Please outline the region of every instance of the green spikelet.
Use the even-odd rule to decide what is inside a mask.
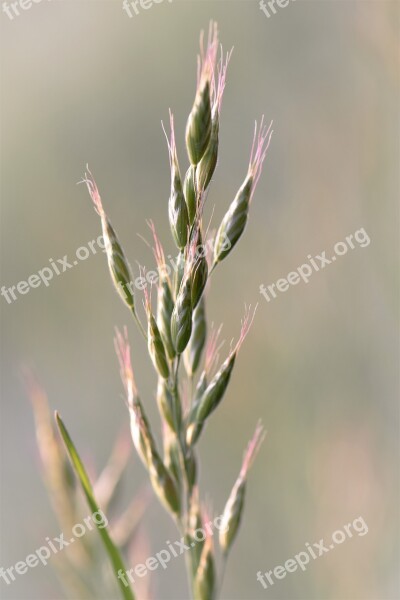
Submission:
[[[248,472],[256,456],[264,437],[263,427],[260,422],[257,425],[254,435],[247,448],[239,476],[234,485],[228,500],[224,509],[219,530],[219,543],[224,555],[227,555],[233,543],[238,531],[241,521],[243,512]]]
[[[95,181],[89,170],[83,181],[86,184],[96,210],[100,216],[105,247],[110,274],[115,288],[123,301],[135,315],[134,295],[132,291],[132,276],[130,267],[117,236],[103,208],[101,198]]]
[[[191,261],[191,284],[192,304],[193,310],[196,308],[201,298],[208,279],[208,264],[205,256],[206,252],[206,248],[202,243],[202,236],[201,238],[200,230],[194,237],[190,247]]]
[[[185,176],[184,183],[184,194],[186,202],[188,213],[189,223],[192,227],[196,214],[197,207],[196,192],[196,183],[195,185],[196,177],[196,166],[191,165],[187,171]]]
[[[191,289],[191,276],[185,275],[182,281],[173,312],[171,320],[171,335],[173,344],[177,354],[183,353],[190,339],[192,328],[192,312]]]
[[[172,395],[169,389],[167,380],[159,376],[157,390],[157,402],[160,414],[162,418],[168,425],[172,431],[176,431],[176,428],[174,412],[174,403]]]
[[[259,129],[256,122],[255,125],[253,143],[247,175],[223,219],[217,234],[214,249],[214,266],[223,260],[232,250],[242,235],[247,223],[250,204],[256,188],[262,169],[272,135],[272,121],[268,128],[264,124],[264,116],[261,121]],[[226,247],[223,246],[225,240],[228,240],[230,245]]]
[[[201,81],[196,95],[195,101],[187,122],[186,131],[186,145],[189,158],[192,165],[197,165],[203,156],[207,148],[210,139],[212,122],[211,115],[210,82],[207,79]]]
[[[207,326],[205,310],[205,302],[203,296],[193,313],[192,332],[190,341],[184,355],[185,366],[188,374],[192,377],[196,372],[199,366],[205,344],[207,333]]]
[[[228,386],[231,374],[235,363],[236,353],[232,353],[227,359],[213,378],[203,394],[198,404],[197,409],[192,422],[187,429],[187,443],[192,446],[197,440],[203,428],[205,421],[218,406],[222,399]]]
[[[150,297],[146,287],[144,290],[145,300],[145,306],[148,324],[147,337],[148,352],[154,367],[159,375],[165,379],[168,379],[170,373],[167,356],[162,337],[155,318],[152,312]]]
[[[157,314],[157,322],[164,346],[169,358],[172,360],[176,355],[171,336],[171,319],[174,306],[174,302],[169,282],[165,277],[160,282],[158,291]]]
[[[216,168],[218,159],[219,137],[219,119],[217,113],[214,119],[213,118],[211,133],[209,143],[206,151],[196,169],[196,183],[198,191],[204,191],[208,188]]]
[[[248,176],[238,192],[235,198],[224,217],[218,230],[215,242],[214,251],[214,264],[221,262],[231,251],[241,236],[247,223],[253,178]],[[229,247],[226,247],[226,240],[229,240]]]
[[[168,209],[169,220],[172,236],[177,246],[181,251],[186,247],[189,225],[188,211],[184,194],[177,155],[175,139],[173,115],[170,111],[171,138],[169,142],[166,134],[169,151],[171,175],[171,185]]]
[[[169,369],[168,362],[163,341],[154,316],[150,313],[148,317],[148,350],[154,366],[157,371],[163,378],[167,379],[169,376]]]

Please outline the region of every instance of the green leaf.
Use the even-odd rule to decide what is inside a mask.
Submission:
[[[95,500],[92,487],[84,466],[66,428],[58,412],[56,410],[55,417],[61,435],[67,450],[70,459],[80,482],[92,513],[98,512],[100,510]],[[122,558],[117,548],[110,537],[106,528],[97,528],[101,537],[112,564],[113,570],[116,575],[121,569],[125,574],[126,570]],[[117,576],[117,581],[121,591],[122,597],[126,600],[135,600],[134,594],[129,586],[126,587],[122,581]]]

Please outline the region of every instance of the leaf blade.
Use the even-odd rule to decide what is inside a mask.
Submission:
[[[55,415],[56,422],[67,451],[70,460],[79,480],[87,500],[89,506],[93,513],[100,511],[94,496],[93,489],[83,463],[69,434],[58,412],[56,410]],[[119,551],[112,540],[106,528],[97,528],[111,562],[115,574],[120,570],[126,573],[125,567]],[[125,586],[123,582],[117,576],[117,581],[121,591],[124,600],[135,600],[135,596],[130,586]]]

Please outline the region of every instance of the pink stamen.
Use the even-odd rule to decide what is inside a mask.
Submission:
[[[214,327],[214,324],[212,324],[211,332],[207,343],[205,355],[205,370],[208,376],[211,377],[211,373],[219,359],[219,353],[224,343],[224,340],[218,344],[219,337],[221,333],[223,325],[221,324],[217,331]]]
[[[233,52],[233,48],[227,54],[225,58],[225,64],[223,58],[223,50],[221,44],[221,53],[218,68],[217,86],[213,85],[213,91],[216,90],[214,94],[213,103],[213,117],[216,113],[220,114],[222,104],[222,100],[225,87],[226,83],[227,69]]]
[[[245,313],[243,318],[241,321],[241,330],[238,342],[234,348],[231,352],[231,356],[234,353],[238,353],[251,327],[254,320],[258,304],[257,304],[254,309],[253,313],[251,315],[251,306],[247,307],[245,304]]]
[[[87,164],[87,172],[85,172],[84,179],[79,183],[84,183],[86,184],[91,198],[97,213],[98,213],[101,218],[105,218],[105,213],[103,208],[101,199],[99,191],[96,183],[92,174]]]
[[[264,123],[264,114],[261,120],[259,131],[258,129],[257,122],[255,122],[255,127],[253,141],[250,158],[248,174],[253,176],[253,182],[250,200],[251,200],[262,172],[262,168],[270,143],[273,132],[272,129],[273,120],[268,127]],[[259,134],[257,136],[257,129]]]
[[[159,270],[165,267],[165,257],[162,245],[157,235],[154,223],[152,220],[148,220],[147,223],[152,233],[154,241],[153,253]]]
[[[200,54],[198,57],[197,82],[197,89],[201,85],[202,81],[209,80],[212,87],[213,83],[215,67],[218,50],[218,28],[217,23],[211,21],[209,27],[207,47],[205,51],[204,46],[204,31],[201,32],[200,39]]]
[[[250,468],[254,461],[262,443],[265,437],[265,432],[263,427],[261,421],[258,421],[255,432],[246,450],[243,461],[239,477],[242,479],[245,479]]]

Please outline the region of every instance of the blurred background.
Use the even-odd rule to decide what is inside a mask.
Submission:
[[[100,234],[100,225],[84,186],[77,186],[88,162],[100,188],[106,209],[136,272],[136,260],[150,268],[153,255],[137,234],[150,238],[145,219],[153,218],[167,253],[175,252],[167,222],[169,163],[160,121],[168,122],[168,108],[173,109],[182,171],[187,169],[183,130],[194,98],[199,31],[216,18],[225,50],[234,48],[222,110],[219,164],[207,202],[207,216],[216,228],[246,173],[255,118],[274,119],[274,134],[245,235],[231,256],[216,270],[206,304],[210,321],[222,326],[227,343],[238,335],[245,304],[259,304],[255,322],[236,364],[229,391],[200,441],[202,497],[211,499],[215,514],[220,514],[239,469],[243,451],[260,417],[269,432],[250,476],[244,522],[226,570],[222,599],[343,600],[391,600],[399,598],[398,566],[399,484],[398,324],[399,66],[399,4],[395,1],[296,1],[266,18],[256,1],[165,1],[129,18],[119,1],[59,1],[35,3],[12,21],[2,12],[2,154],[1,285],[12,286],[48,265],[49,260],[70,256]],[[32,410],[20,373],[25,365],[30,366],[47,392],[51,409],[58,409],[90,470],[100,472],[122,427],[129,422],[113,346],[114,327],[128,324],[137,381],[151,420],[158,426],[154,373],[137,330],[111,284],[104,255],[99,253],[10,304],[0,297],[2,318],[1,443],[1,566],[9,567],[61,532],[43,485]],[[368,525],[368,535],[354,538],[265,591],[256,579],[256,571],[266,572],[361,515]],[[330,266],[268,303],[259,294],[259,284],[271,285],[304,262],[364,226],[372,244],[351,251]],[[66,597],[51,567],[38,566],[8,586],[0,580],[4,600],[52,600]],[[141,521],[135,555],[150,556],[178,537],[170,518],[156,500],[151,500]],[[159,600],[188,598],[183,557],[152,574],[151,596]],[[147,474],[132,453],[122,491],[125,504],[146,484]]]

